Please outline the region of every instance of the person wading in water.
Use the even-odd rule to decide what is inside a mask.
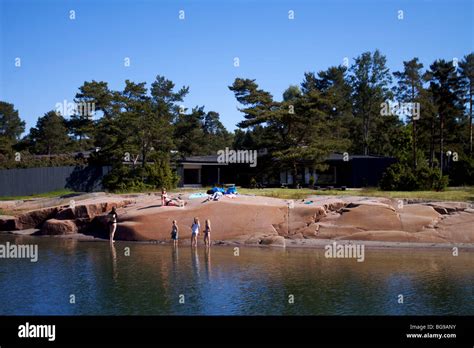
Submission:
[[[108,215],[109,221],[108,220],[109,228],[109,234],[110,242],[112,243],[114,242],[113,238],[117,228],[118,220],[118,215],[114,206],[111,211]]]

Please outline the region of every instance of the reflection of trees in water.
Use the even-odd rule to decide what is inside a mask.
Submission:
[[[426,262],[417,262],[417,274],[412,278],[411,287],[412,299],[410,299],[412,305],[408,312],[412,314],[435,315],[472,315],[474,312],[474,294],[473,290],[474,278],[474,270],[472,266],[474,259],[474,255],[470,253],[454,257],[448,250],[445,255],[434,256]]]
[[[0,259],[0,287],[2,291],[0,299],[0,310],[1,314],[22,315],[36,315],[53,314],[66,315],[74,313],[74,308],[69,303],[70,289],[75,289],[72,285],[76,279],[74,272],[79,268],[75,250],[78,243],[74,240],[60,238],[14,235],[0,235],[0,244],[4,245],[8,242],[12,245],[26,245],[37,246],[37,262],[32,262],[28,259],[20,259],[10,258]]]
[[[241,309],[253,314],[264,314],[268,305],[267,297],[275,302],[270,312],[274,314],[319,315],[350,314],[354,315],[377,314],[470,314],[474,312],[472,285],[474,281],[474,271],[472,267],[473,254],[456,257],[451,257],[449,252],[442,254],[425,250],[415,254],[411,251],[366,251],[366,258],[364,262],[358,262],[354,259],[330,259],[324,257],[324,250],[286,250],[286,255],[274,253],[264,257],[262,250],[260,260],[267,272],[262,273],[260,281],[253,288],[260,293],[258,306],[250,303]],[[398,294],[404,294],[404,304],[398,304]],[[292,293],[295,297],[294,304],[288,304],[288,297]],[[271,294],[264,290],[266,282],[270,284]]]
[[[361,276],[365,277],[365,282],[354,287],[365,301],[356,307],[347,306],[352,313],[358,314],[419,315],[470,314],[474,312],[473,305],[466,306],[466,299],[472,296],[472,284],[474,280],[474,273],[471,268],[472,260],[451,257],[449,253],[425,250],[417,252],[396,250],[384,253],[380,252],[369,258],[367,264],[361,268]],[[403,295],[403,304],[398,303],[398,295]]]
[[[38,238],[18,236],[5,239],[20,244],[39,244],[39,263],[35,264],[17,263],[12,272],[21,272],[22,288],[41,288],[47,284],[59,284],[53,290],[51,297],[68,299],[69,294],[75,294],[77,303],[73,306],[65,304],[58,313],[71,314],[300,314],[356,314],[474,314],[472,286],[474,275],[472,267],[473,253],[461,252],[458,257],[452,257],[450,251],[366,251],[365,262],[358,262],[354,259],[326,259],[323,250],[276,250],[245,248],[237,258],[231,248],[217,247],[212,251],[214,264],[211,270],[211,250],[204,248],[181,249],[156,245],[118,242],[111,246],[108,242],[86,242],[57,238]],[[27,300],[32,304],[47,304],[48,310],[56,310],[56,304],[44,298],[43,292],[38,291]],[[397,294],[404,294],[404,304],[397,304]],[[296,296],[294,304],[287,303],[289,294]],[[185,295],[185,304],[179,304],[179,294]],[[124,254],[124,247],[130,247],[130,257]],[[45,273],[37,270],[54,269]]]
[[[25,244],[38,245],[38,251],[40,254],[44,244],[46,250],[50,249],[53,244],[55,247],[60,248],[62,252],[71,255],[76,253],[76,249],[78,244],[78,240],[71,238],[52,237],[40,238],[36,236],[20,235],[14,235],[10,243],[18,244],[16,245]]]
[[[388,293],[380,285],[380,281],[386,277],[384,262],[378,258],[374,260],[368,259],[363,262],[359,262],[354,258],[348,259],[328,258],[324,257],[324,249],[307,251],[295,250],[287,250],[285,256],[281,255],[278,262],[278,277],[281,281],[281,287],[282,307],[280,313],[290,315],[328,315],[355,314],[360,315],[373,313],[382,313],[381,304],[386,300],[391,300]],[[290,305],[288,295],[294,295],[294,303]]]
[[[79,242],[78,241],[74,239],[58,238],[59,239],[58,243],[58,247],[59,247],[64,251],[69,254],[74,254],[76,251],[77,246]]]
[[[102,295],[105,300],[103,306],[106,314],[163,314],[170,313],[170,290],[171,286],[169,281],[170,265],[167,255],[159,251],[165,251],[155,245],[116,242],[112,247],[108,242],[107,246],[110,250],[107,270],[97,270],[97,274],[103,275],[109,273],[108,281],[102,281],[101,289]],[[129,256],[125,255],[126,247],[130,250]]]

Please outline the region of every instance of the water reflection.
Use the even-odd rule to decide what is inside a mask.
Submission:
[[[111,241],[110,240],[109,245],[111,254],[112,266],[112,276],[114,281],[116,281],[118,276],[117,259],[117,254],[115,245],[116,244]]]
[[[192,265],[193,273],[196,278],[199,278],[200,268],[198,250],[198,248],[192,246],[191,249]]]
[[[297,249],[278,250],[254,248],[243,248],[239,257],[235,257],[231,247],[193,248],[134,243],[84,242],[54,238],[0,236],[0,243],[15,241],[22,244],[37,243],[39,247],[39,260],[35,263],[25,260],[0,259],[0,314],[23,315],[59,315],[68,314],[97,315],[138,315],[142,314],[161,315],[335,315],[387,315],[391,314],[440,315],[448,314],[463,315],[474,315],[474,287],[473,252],[465,252],[456,257],[445,251],[366,251],[365,262],[339,259],[325,259],[323,250]],[[80,302],[72,307],[67,301],[72,292]],[[124,246],[131,247],[130,257],[121,253]],[[398,294],[403,294],[405,303],[402,307],[397,301]],[[178,303],[180,293],[186,296],[186,305]],[[294,295],[295,303],[288,305],[288,294]]]
[[[211,249],[209,246],[205,248],[205,256],[204,258],[205,262],[205,266],[206,276],[207,280],[210,280],[211,268]]]
[[[173,245],[172,250],[172,258],[173,270],[176,271],[177,271],[179,260],[179,247],[175,245]]]

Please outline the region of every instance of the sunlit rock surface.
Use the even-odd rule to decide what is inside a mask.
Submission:
[[[62,198],[28,201],[23,204],[17,201],[4,202],[2,206],[9,206],[9,215],[0,217],[0,230],[6,231],[15,230],[39,229],[39,234],[50,235],[81,233],[108,239],[108,221],[106,215],[114,206],[118,212],[118,227],[114,239],[131,241],[170,240],[172,220],[177,220],[180,239],[190,239],[191,227],[194,217],[199,217],[202,232],[207,218],[211,221],[212,228],[211,239],[216,240],[233,241],[250,245],[285,246],[285,240],[312,239],[356,240],[398,242],[474,243],[474,210],[471,204],[463,202],[433,202],[400,204],[400,200],[392,200],[385,198],[340,196],[312,196],[304,200],[295,201],[247,195],[237,195],[234,199],[224,196],[218,201],[208,201],[203,198],[189,199],[189,194],[183,193],[182,197],[187,203],[185,207],[162,206],[159,194],[116,195],[108,194],[90,194],[66,199]]]

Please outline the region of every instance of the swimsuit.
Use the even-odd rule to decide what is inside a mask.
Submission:
[[[192,226],[192,234],[196,234],[195,235],[199,234],[199,229],[200,225],[199,224],[195,224],[195,222]]]
[[[176,227],[174,226],[173,226],[171,234],[171,238],[174,240],[178,240],[178,232]]]
[[[113,214],[109,214],[112,220],[110,222],[109,220],[109,225],[117,224],[117,214],[115,213]]]

